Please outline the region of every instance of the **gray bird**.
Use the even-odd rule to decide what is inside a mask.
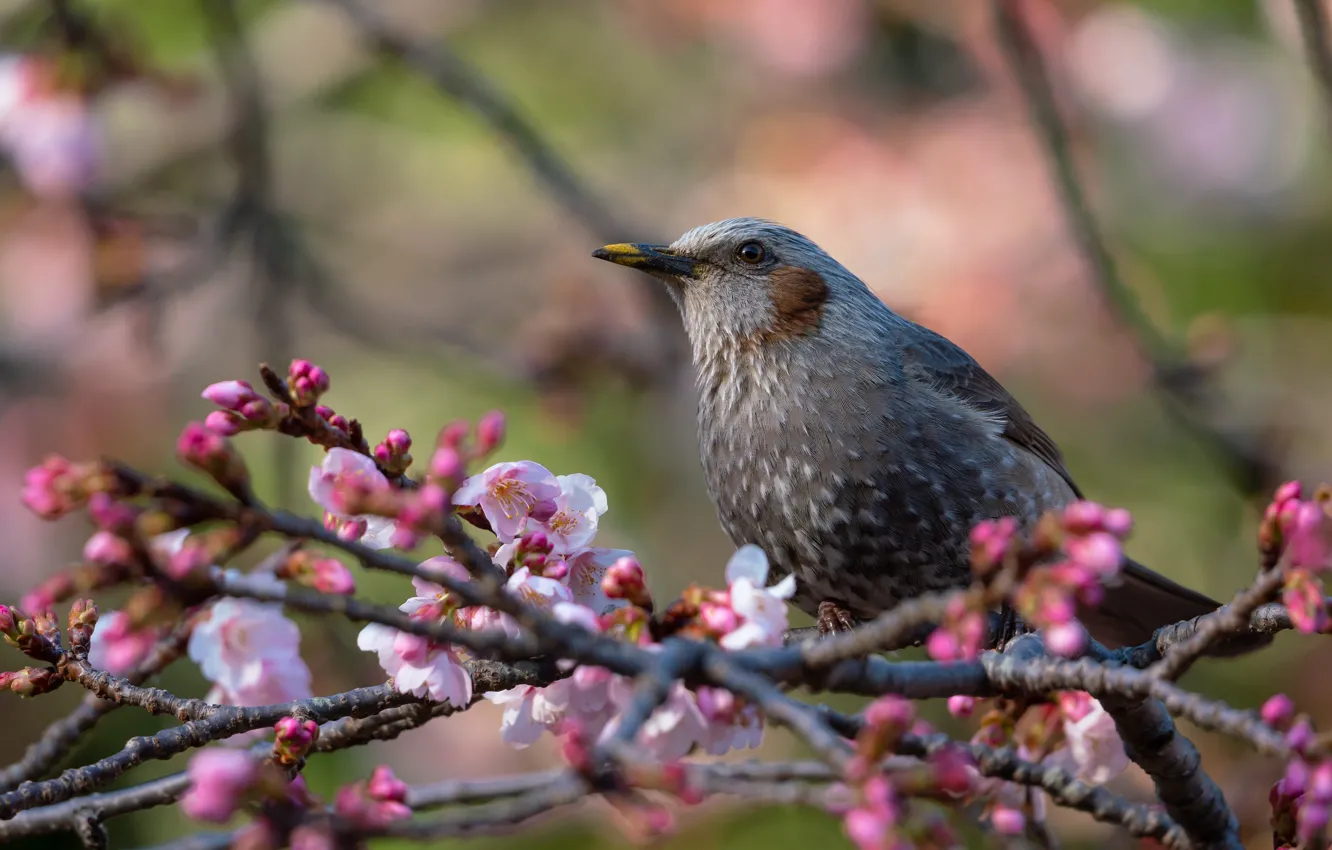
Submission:
[[[1028,530],[1045,513],[1082,497],[1055,444],[1015,399],[966,352],[943,337],[892,312],[854,275],[803,235],[768,220],[735,218],[694,228],[670,245],[616,244],[597,249],[592,256],[643,271],[663,281],[679,308],[692,349],[699,391],[698,423],[702,465],[722,526],[735,544],[755,543],[767,552],[777,579],[794,572],[797,582],[796,604],[828,630],[846,630],[891,608],[904,599],[970,582],[968,531],[980,520],[1012,515]],[[1211,612],[1219,604],[1130,561],[1100,607],[1082,618],[1094,637],[1112,647],[1146,642],[1158,627]]]

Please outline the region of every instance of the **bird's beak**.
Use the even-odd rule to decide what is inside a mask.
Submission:
[[[647,272],[683,278],[694,277],[698,263],[694,259],[676,254],[668,246],[639,244],[620,243],[603,246],[592,253],[593,257]]]

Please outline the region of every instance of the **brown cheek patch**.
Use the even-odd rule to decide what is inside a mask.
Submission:
[[[771,339],[782,339],[800,336],[815,332],[819,327],[823,311],[830,293],[828,283],[816,272],[805,267],[783,266],[772,271],[769,276],[771,295],[775,314],[772,328],[765,336]]]

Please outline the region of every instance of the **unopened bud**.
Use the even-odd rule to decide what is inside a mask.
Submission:
[[[94,630],[98,621],[98,609],[95,603],[89,599],[80,599],[72,603],[68,616],[68,631],[71,647],[75,654],[81,656],[86,656]]]

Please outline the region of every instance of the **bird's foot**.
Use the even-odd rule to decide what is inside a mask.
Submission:
[[[834,601],[824,601],[819,604],[818,610],[817,625],[821,636],[827,636],[841,632],[850,632],[855,628],[856,623],[850,612]]]

